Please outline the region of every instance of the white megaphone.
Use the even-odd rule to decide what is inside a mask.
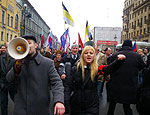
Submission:
[[[29,52],[29,45],[27,41],[28,40],[23,39],[25,38],[18,37],[13,39],[9,42],[8,47],[8,52],[11,57],[15,59],[21,59],[27,56]]]

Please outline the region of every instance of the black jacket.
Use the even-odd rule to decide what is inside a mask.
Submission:
[[[60,64],[59,65],[58,72],[61,77],[62,74],[66,74],[67,77],[66,78],[69,76],[70,76],[71,69],[79,59],[80,57],[79,53],[78,55],[77,53],[77,58],[74,60],[71,56],[71,54],[64,56]],[[66,79],[65,80],[64,78],[63,83],[65,83]]]
[[[127,47],[123,47],[121,51],[112,56],[110,62],[112,62],[116,59],[118,54],[124,54],[126,57],[125,61],[120,67],[110,74],[111,75],[110,78],[108,91],[108,95],[110,99],[110,100],[114,101],[118,103],[135,104],[136,102],[136,96],[138,85],[138,74],[139,70],[143,69],[145,66],[145,64],[141,57],[141,56],[134,52],[132,50],[130,47],[126,46]]]
[[[13,66],[15,62],[15,60],[9,56],[7,55],[9,54],[2,54],[0,57],[0,87],[3,88],[3,87],[9,85],[7,83],[6,76],[8,72]]]
[[[78,71],[77,72],[77,68],[78,67],[74,66],[71,71],[71,76],[66,80],[65,95],[65,102],[67,106],[67,109],[70,104],[71,110],[71,115],[89,114],[94,115],[98,115],[98,106],[97,85],[97,75],[95,78],[95,82],[92,82],[91,78],[90,77],[90,67],[85,68],[85,78],[83,81],[82,76],[82,72],[80,67]]]

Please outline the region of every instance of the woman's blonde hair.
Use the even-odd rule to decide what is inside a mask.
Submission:
[[[77,70],[79,70],[79,66],[80,67],[82,71],[82,76],[84,81],[85,73],[84,65],[85,67],[87,64],[84,59],[84,55],[87,50],[92,50],[94,53],[94,59],[92,63],[91,62],[90,71],[91,80],[94,81],[94,79],[98,71],[98,64],[97,63],[95,49],[91,46],[86,46],[83,50],[81,55],[80,60],[77,66]]]

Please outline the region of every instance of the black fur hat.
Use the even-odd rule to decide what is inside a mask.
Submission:
[[[35,41],[36,43],[36,37],[32,35],[23,35],[25,36],[21,36],[25,39],[30,39]]]
[[[89,46],[93,46],[91,47],[95,48],[95,43],[92,41],[87,41],[86,43],[85,41],[84,47]]]
[[[131,47],[132,49],[132,41],[130,40],[125,40],[122,46],[122,47],[127,46]]]

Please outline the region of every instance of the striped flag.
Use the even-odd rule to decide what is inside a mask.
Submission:
[[[61,48],[66,49],[64,48],[69,48],[70,44],[70,40],[69,31],[69,27],[63,34],[60,38],[61,42]]]
[[[70,24],[68,25],[74,26],[74,21],[69,13],[69,12],[65,6],[64,5],[62,1],[63,12],[64,18],[65,23]]]
[[[65,32],[65,38],[66,36],[65,41],[66,49],[70,47],[70,40],[69,31],[69,27]]]
[[[136,41],[135,41],[133,46],[132,49],[135,53],[137,50],[137,48]]]
[[[53,39],[53,35],[52,30],[49,34],[45,43],[44,46],[45,47],[49,46],[49,48],[52,48]]]
[[[87,41],[91,40],[91,35],[92,37],[90,30],[91,32],[90,27],[88,24],[88,21],[86,21],[85,36],[85,41]]]

